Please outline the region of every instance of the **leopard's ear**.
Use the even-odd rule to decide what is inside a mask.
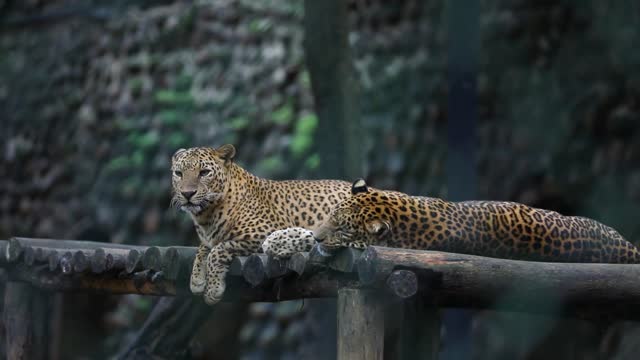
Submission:
[[[215,150],[216,152],[220,157],[222,159],[226,162],[232,161],[236,153],[236,150],[234,146],[230,144],[226,144],[219,147]]]
[[[360,178],[359,177],[352,185],[351,191],[352,195],[354,195],[359,193],[363,193],[368,191],[368,188],[366,183],[364,179]]]
[[[390,232],[391,228],[390,224],[388,222],[375,219],[365,223],[365,227],[368,233],[375,235],[379,239],[384,237]]]
[[[172,159],[174,159],[180,154],[186,151],[186,149],[185,148],[181,148],[177,150],[176,150],[172,156]]]

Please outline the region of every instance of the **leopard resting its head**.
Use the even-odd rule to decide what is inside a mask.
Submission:
[[[389,237],[391,228],[391,221],[384,209],[390,205],[385,202],[386,197],[374,190],[368,189],[366,182],[362,179],[358,179],[352,184],[351,196],[334,207],[329,218],[314,232],[314,237],[325,247],[329,249],[341,247],[348,247],[364,249],[369,245],[384,245]]]
[[[197,216],[207,209],[219,203],[223,198],[229,167],[235,155],[235,148],[231,144],[226,144],[215,149],[207,147],[197,147],[177,150],[172,157],[172,193],[171,206]]]

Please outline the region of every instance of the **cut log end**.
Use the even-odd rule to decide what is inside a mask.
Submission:
[[[18,260],[23,253],[23,247],[21,243],[15,238],[11,238],[13,239],[10,239],[9,243],[6,249],[6,257],[9,262],[14,262]]]
[[[35,260],[39,262],[43,263],[47,262],[47,257],[48,253],[42,248],[36,248],[35,256]]]
[[[159,248],[155,246],[147,248],[142,258],[142,264],[144,268],[152,270],[157,271],[161,270],[162,260],[162,254]]]
[[[268,257],[266,265],[266,274],[268,278],[274,278],[283,276],[288,273],[288,269],[286,266],[286,261],[280,260],[272,257]]]
[[[307,266],[308,260],[309,262],[309,257],[308,253],[297,253],[292,255],[290,259],[288,260],[287,267],[294,272],[300,276],[304,273]]]
[[[107,258],[105,250],[101,248],[97,248],[99,249],[96,249],[91,259],[91,271],[96,274],[103,273],[106,269],[107,262]]]
[[[407,270],[396,270],[391,273],[387,279],[386,284],[391,293],[395,295],[400,298],[405,299],[410,297],[416,294],[418,289],[418,280],[416,275],[413,271]]]
[[[325,264],[329,262],[335,253],[336,252],[327,248],[321,244],[315,244],[309,253],[309,262],[317,264]]]
[[[128,273],[133,273],[136,269],[137,268],[141,258],[141,255],[139,251],[135,249],[131,249],[133,250],[130,250],[127,256],[125,263],[125,271]]]
[[[0,265],[3,265],[7,263],[7,250],[9,243],[8,241],[4,240],[0,240]]]
[[[334,257],[330,260],[329,265],[330,268],[337,271],[349,273],[355,271],[356,264],[362,254],[362,250],[352,248],[348,247],[350,248],[345,248],[338,251]]]
[[[242,276],[243,274],[243,269],[246,263],[247,258],[245,257],[235,257],[232,261],[229,268],[229,274],[233,276]]]
[[[49,270],[53,272],[54,271],[58,268],[60,258],[58,253],[57,250],[53,250],[49,253],[48,258]]]
[[[125,268],[125,264],[126,262],[123,256],[118,254],[107,254],[106,257],[105,271],[118,270],[122,270]]]
[[[174,248],[169,248],[165,253],[162,259],[162,268],[165,273],[165,276],[169,279],[173,280],[177,279],[180,269],[180,264],[179,259],[180,261],[178,250]]]
[[[60,267],[61,270],[63,274],[68,275],[73,273],[73,254],[70,252],[66,252],[61,258],[59,263]]]
[[[266,280],[266,273],[267,259],[266,255],[253,254],[247,258],[245,265],[243,269],[243,276],[245,280],[253,286],[257,286]]]
[[[30,266],[34,264],[35,260],[35,249],[32,247],[26,247],[23,252],[24,256],[23,257],[24,263]]]
[[[73,266],[73,271],[79,273],[83,272],[88,269],[89,265],[89,261],[88,261],[87,257],[83,251],[76,251],[73,255],[73,260],[72,258]]]
[[[375,282],[377,275],[376,267],[377,255],[375,248],[369,246],[363,253],[356,265],[357,270],[359,279],[362,283],[367,285]]]

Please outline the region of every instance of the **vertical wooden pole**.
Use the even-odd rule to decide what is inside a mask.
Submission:
[[[338,331],[337,360],[375,360],[383,358],[384,338],[384,311],[380,294],[375,294],[372,290],[352,289],[339,289],[337,302],[338,312]]]
[[[384,349],[383,358],[386,360],[396,360],[403,359],[402,357],[404,344],[402,339],[403,335],[403,330],[406,326],[403,314],[404,310],[403,308],[404,300],[392,301],[397,299],[391,299],[385,303],[384,312]]]
[[[474,159],[477,116],[477,75],[479,44],[479,20],[480,2],[476,0],[452,0],[447,2],[448,32],[448,66],[449,84],[448,107],[448,150],[447,154],[448,198],[452,201],[470,200],[475,198],[476,180],[475,157]],[[441,355],[442,360],[450,360],[471,357],[471,311],[451,310],[445,312],[443,318],[447,334]]]
[[[34,355],[33,342],[33,321],[31,309],[33,290],[30,285],[24,283],[8,282],[5,289],[4,318],[4,322],[6,329],[6,355],[8,360],[27,359],[33,359]]]
[[[33,326],[33,354],[32,359],[51,359],[56,356],[50,355],[50,340],[52,305],[52,294],[44,290],[32,287],[30,288],[31,296],[30,309]]]
[[[403,322],[400,339],[402,345],[401,350],[401,354],[397,358],[404,360],[420,359],[429,360],[433,360],[438,359],[440,350],[440,336],[441,330],[440,311],[433,305],[424,304],[420,297],[414,297],[403,302],[403,312],[402,316]]]
[[[51,310],[49,330],[50,335],[49,342],[49,347],[48,360],[61,360],[61,353],[62,340],[64,336],[64,326],[63,322],[64,316],[64,293],[59,292],[51,295]]]
[[[354,69],[348,38],[349,33],[348,18],[348,3],[341,0],[304,0],[305,11],[304,22],[305,38],[304,43],[305,61],[309,71],[316,112],[319,118],[319,124],[316,134],[315,145],[321,159],[320,167],[318,170],[320,177],[353,180],[364,175],[364,156],[362,140],[362,129],[360,125],[359,86]]]
[[[304,42],[305,62],[309,72],[316,111],[319,121],[314,140],[314,147],[320,157],[320,164],[315,177],[341,179],[351,181],[364,176],[364,156],[360,123],[359,88],[354,69],[348,38],[349,34],[348,3],[342,0],[304,0]],[[336,317],[326,315],[336,313],[337,307],[335,299],[310,299],[306,301],[310,317],[323,332],[312,337],[313,344],[306,344],[318,358],[332,359],[336,357]]]

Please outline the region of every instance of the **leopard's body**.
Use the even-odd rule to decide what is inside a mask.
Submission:
[[[224,145],[216,149],[203,147],[178,150],[172,157],[172,205],[189,213],[194,223],[200,242],[194,263],[190,283],[191,291],[196,294],[204,293],[205,302],[213,304],[220,300],[225,289],[225,277],[230,263],[235,256],[245,256],[262,251],[261,245],[266,236],[275,230],[291,227],[314,229],[328,217],[333,206],[350,195],[350,186],[348,182],[332,180],[302,180],[274,181],[257,177],[234,163],[235,148],[230,145]]]
[[[360,180],[353,184],[351,196],[336,206],[331,215],[313,234],[318,241],[328,248],[343,247],[363,248],[369,245],[378,245],[411,249],[436,250],[494,257],[526,260],[560,262],[640,263],[640,252],[634,245],[627,241],[614,229],[589,218],[562,215],[554,211],[535,208],[514,202],[482,201],[449,202],[435,198],[411,196],[401,193],[368,189],[364,181]]]

